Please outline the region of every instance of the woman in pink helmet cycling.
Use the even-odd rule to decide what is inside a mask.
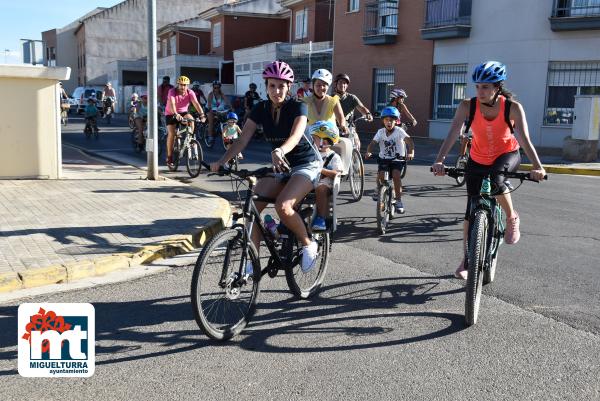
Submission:
[[[294,209],[295,204],[304,198],[314,187],[320,176],[321,168],[321,159],[319,154],[305,135],[307,123],[307,108],[305,104],[288,96],[291,85],[294,81],[294,73],[287,63],[276,61],[267,65],[262,75],[266,84],[268,99],[260,102],[253,107],[243,129],[240,137],[217,162],[211,164],[211,171],[215,172],[223,165],[237,154],[243,151],[255,133],[258,124],[262,125],[265,138],[272,146],[271,158],[274,168],[279,172],[289,172],[291,176],[288,181],[270,177],[261,179],[257,184],[256,193],[266,197],[276,199],[275,208],[283,224],[294,233],[303,245],[301,268],[304,273],[313,269],[316,261],[318,246],[310,237],[300,216]],[[260,230],[252,230],[252,240],[259,250]],[[255,202],[260,213],[268,204],[261,202]]]

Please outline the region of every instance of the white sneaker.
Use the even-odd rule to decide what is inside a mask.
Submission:
[[[307,273],[311,271],[315,266],[317,260],[318,252],[318,246],[317,242],[313,241],[308,246],[304,246],[302,250],[302,256],[301,269],[303,273]]]

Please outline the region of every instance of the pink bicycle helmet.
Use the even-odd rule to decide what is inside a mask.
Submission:
[[[294,75],[293,71],[290,66],[286,63],[281,61],[274,61],[266,66],[263,72],[262,77],[266,79],[270,78],[283,80],[292,83],[294,82]]]

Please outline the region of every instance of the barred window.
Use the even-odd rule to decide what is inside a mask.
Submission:
[[[213,48],[217,48],[221,46],[221,22],[213,24],[212,37],[212,42]]]
[[[466,97],[467,74],[467,64],[456,64],[452,65],[435,65],[435,81],[434,96],[433,119],[452,119],[460,102]]]
[[[350,12],[360,11],[359,10],[359,0],[348,0],[348,7],[347,11]]]
[[[373,110],[381,111],[385,107],[386,107],[389,101],[389,96],[394,84],[394,68],[374,68],[373,89]]]
[[[586,62],[550,62],[548,68],[548,78],[546,96],[546,110],[544,118],[544,124],[549,125],[560,124],[564,124],[568,125],[573,123],[573,115],[575,99],[574,95],[600,95],[600,61],[590,61]]]
[[[302,39],[307,37],[308,23],[308,16],[306,10],[301,10],[296,12],[295,19],[295,39]]]

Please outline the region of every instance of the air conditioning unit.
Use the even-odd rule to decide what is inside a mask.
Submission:
[[[589,140],[599,140],[600,134],[600,96],[596,95],[575,95],[574,118],[572,129],[572,139]]]

